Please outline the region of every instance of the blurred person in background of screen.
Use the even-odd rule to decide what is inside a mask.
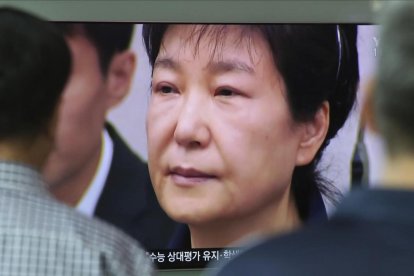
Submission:
[[[60,106],[56,140],[56,144],[43,171],[46,180],[51,183],[50,190],[56,198],[89,216],[94,216],[104,220],[120,228],[140,242],[147,249],[161,248],[165,247],[175,223],[166,215],[157,202],[149,177],[147,163],[133,152],[111,124],[107,122],[107,112],[122,101],[128,93],[138,57],[128,48],[135,25],[127,23],[55,23],[64,35],[73,56],[73,69]]]

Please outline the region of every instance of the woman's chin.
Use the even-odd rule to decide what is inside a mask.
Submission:
[[[184,210],[175,209],[167,211],[167,214],[175,221],[191,225],[204,225],[209,223],[217,219],[217,215],[212,214],[211,210],[196,210],[189,208],[187,208]]]

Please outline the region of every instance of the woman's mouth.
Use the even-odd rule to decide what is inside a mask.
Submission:
[[[170,170],[169,174],[171,178],[174,183],[180,186],[191,186],[195,185],[204,184],[218,177],[216,177],[216,176],[193,168],[175,167],[174,167]]]

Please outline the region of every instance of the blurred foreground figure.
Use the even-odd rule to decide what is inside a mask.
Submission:
[[[387,163],[380,184],[374,189],[353,191],[347,196],[330,221],[322,225],[317,225],[281,238],[274,238],[253,246],[231,262],[219,269],[218,275],[412,275],[414,271],[414,211],[414,108],[414,3],[406,2],[405,5],[390,4],[389,8],[382,19],[383,28],[381,35],[379,64],[376,83],[371,89],[365,108],[365,118],[369,126],[383,137],[387,151]]]
[[[101,222],[88,219],[56,201],[48,194],[40,173],[54,144],[55,128],[58,105],[71,68],[70,52],[63,37],[55,27],[26,13],[10,8],[1,7],[0,12],[0,239],[0,275],[149,275],[152,271],[152,267],[143,250],[130,238],[114,228]]]

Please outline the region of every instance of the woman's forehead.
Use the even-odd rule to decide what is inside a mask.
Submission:
[[[208,53],[212,59],[222,59],[224,54],[232,50],[237,50],[248,51],[251,59],[253,60],[259,49],[263,51],[263,46],[267,51],[269,48],[267,43],[264,39],[258,28],[248,25],[192,25],[179,24],[169,26],[165,33],[161,44],[160,53],[170,54],[166,52],[171,49],[171,45],[175,44],[176,49],[180,51],[187,50],[192,50],[194,58],[200,54]]]
[[[172,24],[167,28],[166,33],[170,32],[181,33],[182,36],[186,36],[186,39],[190,41],[198,41],[203,40],[216,41],[218,42],[226,39],[229,35],[243,37],[245,33],[253,31],[253,27],[249,25],[232,25],[228,24],[224,25],[210,24]]]

